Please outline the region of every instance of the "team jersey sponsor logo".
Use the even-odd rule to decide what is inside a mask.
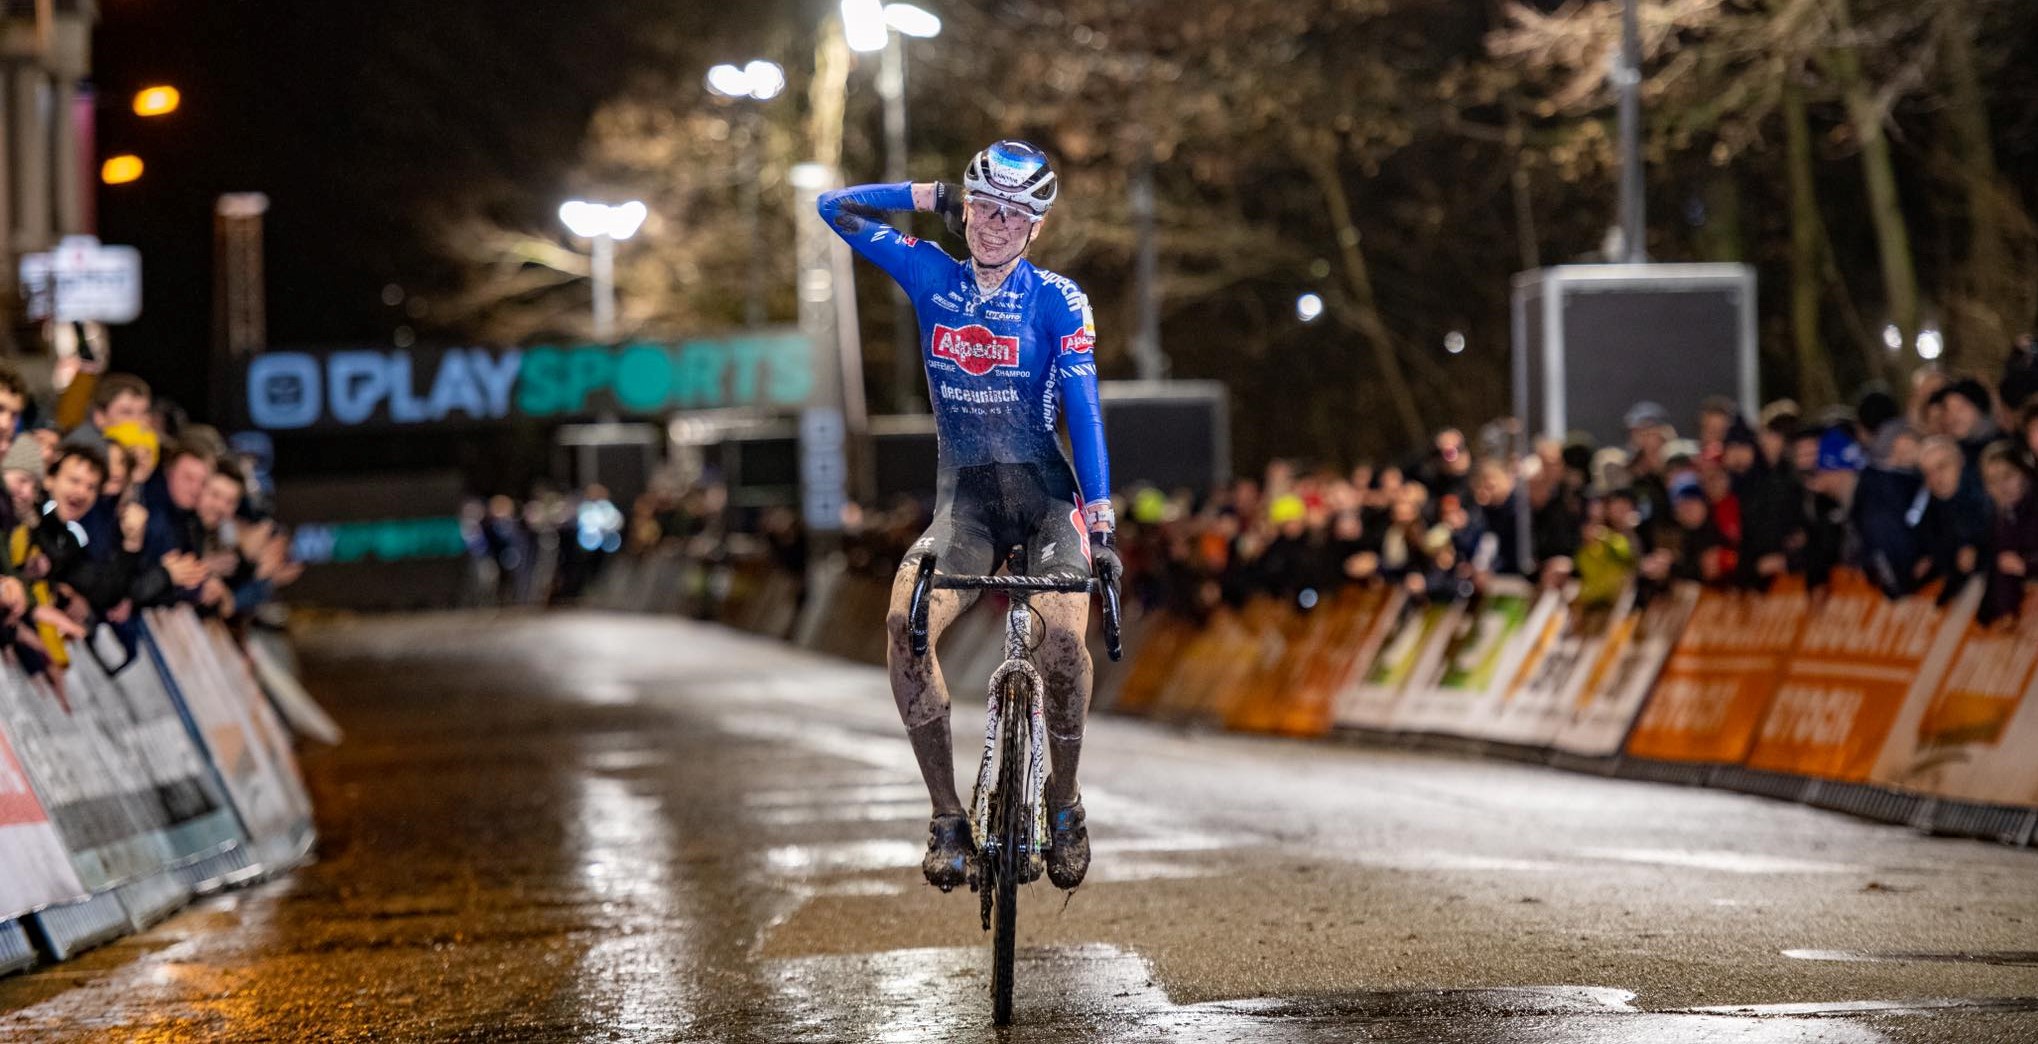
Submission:
[[[1094,335],[1087,330],[1080,330],[1060,338],[1060,349],[1062,354],[1087,354],[1092,353],[1094,345]]]
[[[1072,525],[1078,535],[1078,543],[1086,562],[1094,563],[1089,541],[1083,537],[1085,528],[1082,508],[1078,499],[1078,506],[1071,512],[1070,519]]]
[[[990,405],[1019,402],[1021,397],[1018,389],[1011,387],[1000,387],[980,389],[963,388],[942,383],[938,387],[941,400],[974,405]]]
[[[983,376],[995,369],[1012,369],[1018,367],[1021,341],[1015,336],[998,336],[983,325],[971,325],[958,328],[937,324],[933,336],[932,353],[935,357],[952,361],[971,376]]]

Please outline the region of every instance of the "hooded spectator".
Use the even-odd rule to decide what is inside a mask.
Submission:
[[[1983,456],[1982,467],[1987,491],[1995,509],[1992,542],[1996,554],[1989,573],[1989,589],[1980,615],[1984,623],[2020,612],[2026,588],[2038,574],[2038,492],[2034,492],[2033,474],[2012,445],[2001,443],[1991,447]]]
[[[1967,579],[1975,575],[1986,565],[1993,520],[1991,507],[1977,474],[1968,470],[1958,441],[1949,436],[1936,436],[1924,442],[1919,455],[1928,501],[1917,523],[1922,555],[1913,572],[1920,584],[1939,579],[1947,581],[1942,601],[1954,598]]]
[[[1799,532],[1797,505],[1798,494],[1795,485],[1750,441],[1730,436],[1723,462],[1736,501],[1739,530],[1736,581],[1749,588],[1764,590],[1788,568],[1786,553]]]
[[[1520,520],[1521,498],[1513,474],[1503,462],[1489,459],[1478,464],[1473,477],[1473,500],[1476,505],[1485,546],[1473,555],[1479,572],[1503,575],[1523,575],[1527,567],[1522,553]]]
[[[1871,580],[1890,597],[1898,597],[1912,590],[1921,549],[1915,523],[1924,508],[1923,480],[1918,468],[1921,440],[1906,420],[1888,420],[1878,432],[1869,456],[1869,465],[1857,475],[1851,516],[1861,542],[1861,565]]]
[[[1628,484],[1636,495],[1639,514],[1639,526],[1645,533],[1669,518],[1668,465],[1670,445],[1677,437],[1666,409],[1651,400],[1635,403],[1623,418],[1629,433],[1629,453],[1627,463]]]

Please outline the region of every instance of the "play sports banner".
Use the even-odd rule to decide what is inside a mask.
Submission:
[[[15,755],[15,741],[10,737],[4,715],[0,713],[0,921],[11,920],[51,904],[83,898],[86,893],[20,759]]]
[[[1940,606],[1937,589],[1892,600],[1855,570],[1835,570],[1829,584],[1813,595],[1810,612],[1781,684],[1771,700],[1746,762],[1750,768],[1851,782],[1867,780],[1905,706],[1929,701],[1958,649],[1981,597],[1980,583],[1972,583],[1947,605]]]
[[[1954,799],[1993,804],[2038,805],[2038,587],[2027,591],[2021,616],[1984,625],[1965,617],[1958,629],[1958,650],[1924,695],[1908,704],[1889,732],[1870,775],[1875,783]]]
[[[1628,756],[1680,762],[1739,764],[1745,759],[1797,644],[1811,606],[1801,577],[1784,577],[1767,593],[1704,589],[1625,747]]]

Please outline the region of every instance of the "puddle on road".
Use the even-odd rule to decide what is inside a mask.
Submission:
[[[1986,964],[2003,966],[2038,967],[2038,951],[1985,951],[1963,952],[1824,950],[1815,949],[1793,949],[1781,951],[1782,955],[1793,959],[1835,962],[1901,963],[1913,962]]]
[[[1272,1044],[1345,1044],[1354,1040],[1435,1044],[1790,1044],[1874,1044],[1886,1038],[1816,1005],[1813,1018],[1787,1017],[1787,1013],[1703,1011],[1657,1013],[1636,1011],[1626,990],[1578,986],[1363,993],[1293,999],[1172,1004],[1141,958],[1106,944],[1020,951],[1015,1026],[1001,1032],[989,1024],[989,955],[986,948],[932,948],[859,955],[811,957],[766,962],[760,971],[773,992],[768,1013],[746,1027],[768,1039],[911,1044],[925,1042],[1233,1041]]]

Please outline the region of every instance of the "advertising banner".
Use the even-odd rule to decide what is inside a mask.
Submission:
[[[1525,582],[1501,580],[1455,617],[1441,656],[1409,684],[1394,710],[1393,727],[1398,730],[1435,732],[1472,737],[1495,737],[1499,709],[1527,657],[1536,650],[1548,620],[1562,610],[1561,599],[1554,593],[1542,597]]]
[[[210,764],[205,761],[150,659],[143,655],[109,678],[90,649],[74,645],[66,683],[74,701],[91,706],[95,718],[107,726],[110,742],[125,750],[130,760],[141,768],[161,807],[164,827],[174,860],[180,862],[215,853],[241,840],[240,826]],[[101,645],[118,646],[106,629],[100,629]]]
[[[1911,702],[1927,703],[1971,620],[1980,596],[1975,583],[1948,609],[1937,605],[1937,591],[1891,600],[1857,571],[1837,570],[1828,586],[1814,596],[1811,610],[1783,680],[1766,713],[1746,764],[1755,769],[1851,782],[1867,780],[1902,710]]]
[[[294,816],[294,829],[300,837],[308,838],[313,814],[312,804],[286,727],[257,680],[246,657],[222,622],[212,618],[203,623],[203,637],[211,652],[211,663],[228,692],[238,697],[247,710],[254,734],[266,748],[269,761],[281,779]]]
[[[1626,755],[1667,761],[1737,764],[1745,760],[1797,643],[1809,611],[1809,599],[1800,578],[1785,577],[1767,593],[1704,590],[1626,746]]]
[[[1304,613],[1295,606],[1259,599],[1247,608],[1258,643],[1258,655],[1253,668],[1243,679],[1236,698],[1224,708],[1224,727],[1237,731],[1268,732],[1277,731],[1285,717],[1296,677],[1307,660],[1329,635],[1332,612],[1328,606]]]
[[[40,679],[31,679],[10,663],[0,670],[0,718],[8,722],[13,754],[33,784],[85,890],[95,892],[150,875],[169,866],[173,855],[162,829],[165,817],[155,791],[138,765],[132,764],[124,751],[115,750],[88,707],[70,704]]]
[[[1391,614],[1377,655],[1339,701],[1338,725],[1357,728],[1386,729],[1394,727],[1397,706],[1408,685],[1416,678],[1429,676],[1444,655],[1465,607],[1462,603],[1418,603],[1404,596]]]
[[[161,657],[164,674],[190,714],[213,765],[217,767],[226,790],[250,839],[258,843],[277,838],[290,838],[297,824],[291,796],[268,754],[267,745],[255,731],[246,704],[220,682],[208,665],[209,651],[195,617],[188,609],[161,609],[147,612],[146,644]]]
[[[84,898],[86,891],[70,862],[69,857],[18,756],[4,714],[0,712],[0,922],[16,918],[49,904]]]
[[[1160,703],[1198,630],[1194,622],[1171,612],[1163,611],[1150,618],[1144,638],[1118,692],[1114,709],[1124,713],[1148,714]]]
[[[1346,588],[1317,613],[1319,626],[1315,641],[1302,651],[1287,681],[1279,720],[1272,726],[1276,731],[1299,736],[1322,735],[1334,725],[1337,698],[1371,661],[1384,638],[1388,624],[1398,612],[1404,593],[1379,584]]]
[[[1644,609],[1627,611],[1613,627],[1596,659],[1599,665],[1573,703],[1570,718],[1550,742],[1555,749],[1583,756],[1607,757],[1618,753],[1655,685],[1699,598],[1699,584],[1679,583],[1650,597]]]
[[[1890,730],[1870,777],[1875,783],[1956,799],[1992,804],[2038,805],[2038,700],[2038,587],[2027,592],[2021,616],[1984,626],[1972,620],[1972,602],[1960,616],[1958,649],[1944,670],[1928,678],[1929,698],[1911,702]]]

